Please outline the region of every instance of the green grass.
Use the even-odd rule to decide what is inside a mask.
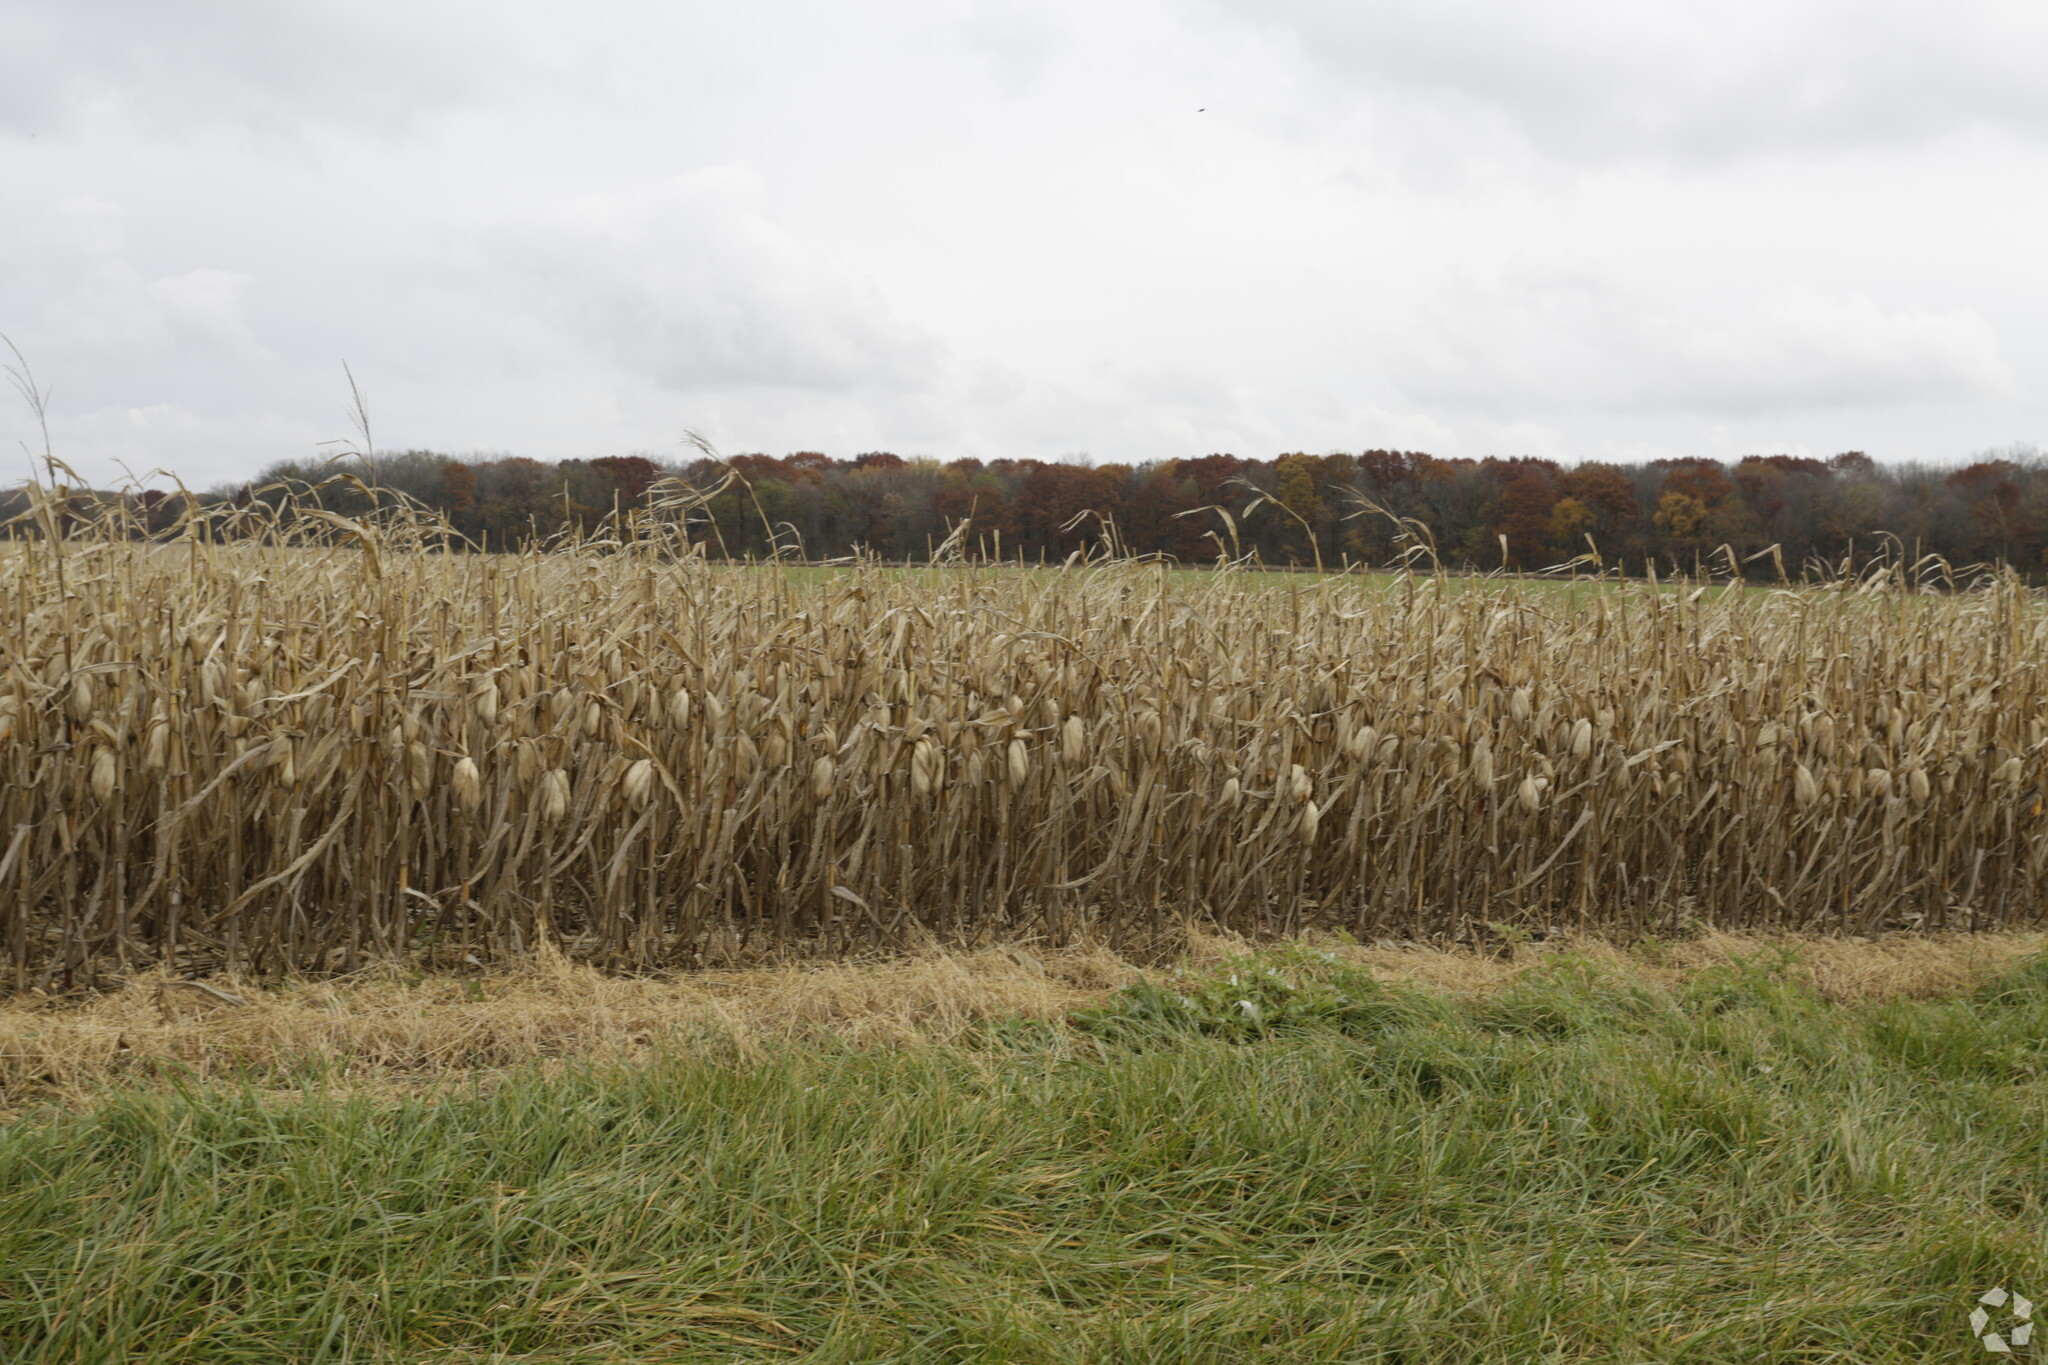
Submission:
[[[879,570],[859,570],[849,567],[802,565],[782,567],[792,584],[806,588],[828,587],[860,572],[879,572],[889,577],[930,586],[956,586],[962,577],[1025,574],[1038,581],[1049,581],[1064,572],[1057,563],[1049,565],[890,566]],[[1646,580],[1636,579],[1624,584],[1610,578],[1572,577],[1498,577],[1461,573],[1448,576],[1447,583],[1451,594],[1494,593],[1506,587],[1547,604],[1581,606],[1596,596],[1626,587],[1647,588]],[[1236,585],[1256,591],[1314,594],[1318,580],[1313,572],[1247,569],[1228,575]],[[1323,574],[1334,591],[1382,594],[1398,591],[1408,580],[1396,573],[1378,569],[1341,571],[1333,567]],[[1211,569],[1156,567],[1178,591],[1192,593],[1216,586],[1219,575]],[[1086,565],[1067,572],[1133,574],[1131,565]],[[1739,590],[1746,595],[1771,591],[1781,585],[1760,578],[1745,582]],[[1680,580],[1660,583],[1660,590],[1668,594],[1688,593],[1702,585]],[[768,566],[715,563],[713,569],[728,572],[763,572]],[[1717,596],[1733,586],[1724,580],[1709,586]],[[1415,582],[1430,582],[1428,574],[1417,574]]]
[[[1063,1028],[1021,1023],[991,1027],[964,1046],[877,1050],[804,1043],[747,1060],[707,1045],[646,1067],[526,1074],[436,1098],[227,1088],[121,1091],[86,1112],[39,1112],[0,1134],[0,1358],[12,1362],[512,1360],[1197,1362],[1932,1361],[1982,1358],[1963,1321],[1976,1294],[1999,1283],[2048,1299],[2041,1182],[2048,1153],[2048,966],[2034,966],[1964,999],[1851,1006],[1819,1003],[1773,961],[1709,975],[1671,995],[1562,959],[1492,999],[1463,1002],[1376,986],[1363,974],[1299,950],[1125,994]]]

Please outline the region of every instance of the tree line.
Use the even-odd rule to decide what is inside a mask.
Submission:
[[[1395,449],[1253,458],[1222,454],[1134,465],[963,459],[946,462],[876,451],[839,460],[818,452],[665,460],[636,455],[545,462],[522,457],[460,459],[420,449],[341,464],[277,463],[247,484],[198,493],[126,493],[140,522],[159,530],[199,507],[314,505],[345,516],[402,499],[430,509],[479,549],[521,549],[568,534],[598,534],[610,518],[645,508],[686,506],[687,534],[715,559],[878,557],[922,561],[943,546],[969,559],[1035,562],[1106,550],[1197,564],[1251,556],[1268,565],[1378,565],[1426,550],[1449,569],[1534,571],[1572,562],[1670,574],[1764,558],[1791,577],[1890,545],[1894,554],[1939,555],[1954,564],[2000,561],[2030,575],[2048,574],[2048,463],[2031,447],[2011,447],[1954,467],[1879,463],[1853,450],[1827,459],[1782,455],[1567,465],[1539,458],[1450,459]],[[0,494],[0,519],[20,514],[27,493]]]

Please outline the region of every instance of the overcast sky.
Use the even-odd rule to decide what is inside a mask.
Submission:
[[[561,456],[675,451],[686,427],[731,450],[1139,460],[1378,447],[1578,459],[1789,452],[1945,460],[2048,433],[2048,7],[2037,0],[1719,0],[994,0],[715,4],[686,0],[0,0],[0,322],[50,389],[55,449],[94,480],[165,466],[204,486],[349,435],[344,359],[366,389],[379,445]],[[25,476],[32,424],[16,402],[0,406],[0,482]]]

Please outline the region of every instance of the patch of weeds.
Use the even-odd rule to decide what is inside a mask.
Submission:
[[[1408,1090],[1423,1100],[1433,1100],[1469,1091],[1484,1091],[1497,1087],[1512,1066],[1499,1050],[1488,1047],[1482,1037],[1457,1028],[1435,1027],[1403,1027],[1392,1030],[1361,1053],[1362,1072],[1371,1079]]]
[[[1064,1043],[1057,1023],[1052,1020],[1022,1016],[996,1016],[975,1023],[960,1036],[959,1045],[967,1050],[1022,1056],[1038,1056],[1061,1053]]]
[[[1604,966],[1579,956],[1561,955],[1523,972],[1511,987],[1477,1006],[1474,1020],[1483,1027],[1503,1032],[1563,1037],[1614,1024],[1639,1020],[1660,1009],[1657,999],[1639,985],[1620,980]]]
[[[2048,1022],[2040,1005],[2013,991],[1990,1003],[1981,999],[1932,1002],[1887,1002],[1871,1012],[1865,1028],[1874,1054],[1947,1077],[2000,1084],[2021,1084],[2039,1079],[2048,1067]]]
[[[1345,963],[1330,953],[1295,946],[1260,952],[1205,973],[1176,972],[1161,981],[1146,979],[1123,989],[1102,1005],[1076,1012],[1070,1021],[1077,1030],[1108,1040],[1134,1042],[1182,1033],[1244,1042],[1273,1034],[1327,1028],[1353,1036],[1373,1036],[1395,1028],[1447,1018],[1449,1008],[1416,988],[1385,986],[1365,968]]]
[[[2048,953],[2041,953],[2026,959],[1980,987],[1972,997],[1979,1002],[2010,1007],[2027,1005],[2048,1006]]]
[[[1630,954],[1645,965],[1654,968],[1660,968],[1669,964],[1672,958],[1671,945],[1661,939],[1653,937],[1643,937],[1628,946]]]
[[[1746,1009],[1760,1009],[1777,1014],[1796,1015],[1811,1014],[1821,1003],[1810,985],[1800,953],[1790,946],[1773,945],[1749,956],[1737,956],[1728,963],[1705,970],[1689,981],[1680,995],[1681,1007],[1691,1014],[1715,1014]]]

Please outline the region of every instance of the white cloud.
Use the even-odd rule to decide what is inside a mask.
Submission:
[[[144,289],[174,346],[186,351],[201,350],[224,360],[244,362],[265,353],[245,315],[245,302],[254,277],[239,272],[215,269],[196,269],[151,281]]]
[[[277,358],[260,340],[250,314],[254,276],[242,271],[204,266],[155,275],[136,255],[130,215],[119,206],[92,195],[61,200],[37,220],[17,221],[16,248],[30,255],[39,268],[0,283],[0,305],[15,321],[7,330],[35,340],[34,362],[47,373],[66,372],[66,389],[94,393],[110,383],[132,385],[134,375],[149,372],[161,382],[203,387],[225,367],[253,376],[275,365]]]
[[[101,483],[136,481],[163,487],[173,474],[195,489],[248,478],[281,458],[306,458],[316,454],[317,443],[333,434],[297,415],[245,410],[229,413],[207,413],[172,404],[100,409],[81,414],[66,413],[60,405],[50,424],[54,454]],[[165,453],[203,451],[214,456],[210,461],[164,460]]]
[[[740,6],[475,0],[0,0],[0,320],[55,391],[56,435],[81,466],[177,464],[194,483],[222,481],[345,432],[344,358],[370,389],[382,443],[562,456],[673,447],[688,426],[731,448],[1130,459],[1390,445],[1456,454],[1618,455],[1787,446],[1938,458],[2048,433],[2048,278],[2039,269],[2038,225],[2048,207],[2048,87],[2029,66],[2048,41],[2048,8],[2001,1],[1812,0],[1685,6],[1662,0],[970,0]],[[0,482],[15,476],[25,415],[0,402]]]
[[[961,31],[970,46],[981,55],[1005,92],[1013,97],[1025,94],[1036,86],[1072,41],[1069,29],[1051,6],[1020,0],[976,0],[971,13],[961,22]]]
[[[1719,420],[1835,410],[1867,411],[2010,397],[2016,377],[1986,319],[1969,310],[1887,311],[1866,295],[1833,296],[1802,286],[1743,302],[1719,299],[1703,307],[1585,276],[1525,276],[1488,284],[1466,281],[1433,300],[1432,314],[1387,347],[1384,363],[1405,392],[1419,402],[1497,414],[1599,412],[1692,414]]]
[[[938,343],[895,316],[877,286],[858,270],[803,242],[758,210],[759,179],[742,167],[727,167],[682,176],[664,183],[578,197],[549,212],[493,224],[475,234],[476,284],[504,307],[536,313],[633,376],[678,393],[697,393],[735,386],[774,389],[912,391],[930,387],[944,354]]]
[[[1190,0],[1195,9],[1227,15],[1285,41],[1349,99],[1373,105],[1384,120],[1400,120],[1418,103],[1515,133],[1549,154],[1577,157],[1665,155],[1706,160],[1921,141],[1979,127],[1999,128],[2034,140],[2048,136],[2048,86],[2040,80],[2038,54],[2048,48],[2048,9],[2020,0],[1957,0],[1938,6],[1903,0],[1728,0],[1706,5],[1635,0],[1251,0]]]
[[[495,6],[367,0],[97,0],[86,6],[57,0],[15,0],[0,10],[8,41],[0,47],[0,129],[49,136],[84,123],[124,120],[187,133],[204,124],[245,137],[268,138],[322,126],[390,134],[434,112],[505,89],[507,59]]]

